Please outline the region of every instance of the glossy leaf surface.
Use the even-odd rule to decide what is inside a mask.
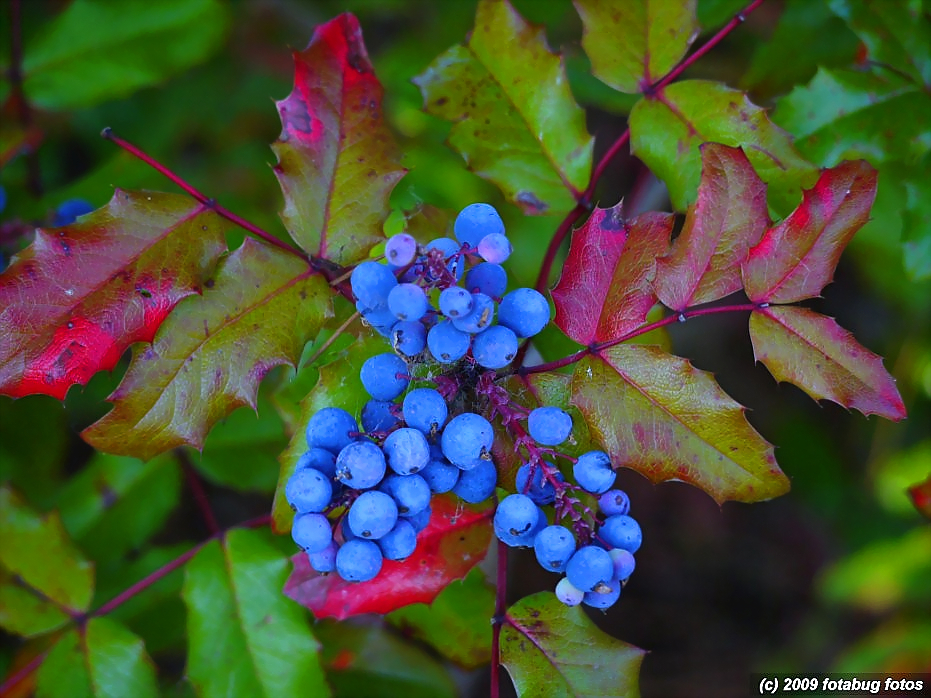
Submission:
[[[864,348],[832,319],[801,307],[789,306],[774,306],[751,313],[750,333],[756,359],[764,364],[777,380],[790,382],[800,387],[814,399],[828,399],[850,409],[856,409],[867,415],[876,414],[892,420],[905,418],[905,407],[894,380],[882,365],[882,358]]]
[[[740,265],[746,258],[751,247],[757,243],[769,224],[765,186],[742,151],[713,143],[701,145],[702,173],[695,203],[689,207],[683,229],[674,242],[670,253],[658,260],[654,287],[659,298],[667,307],[679,311],[688,307],[717,300],[741,289]]]
[[[701,169],[700,145],[708,141],[742,148],[759,176],[769,187],[769,203],[778,213],[785,213],[797,204],[801,187],[813,182],[817,171],[798,154],[787,134],[771,122],[764,110],[752,103],[744,93],[714,82],[699,80],[689,80],[672,84],[641,100],[632,110],[630,118],[632,152],[666,183],[675,209],[682,212],[695,200]]]
[[[0,565],[0,627],[11,633],[25,637],[37,636],[61,627],[70,621],[70,617],[66,611],[49,600],[41,597],[33,590],[26,587],[4,567]]]
[[[642,92],[657,82],[682,59],[698,33],[694,0],[572,0],[582,20],[584,30],[582,45],[591,60],[593,74],[603,82],[618,90],[628,93]]]
[[[59,228],[37,229],[34,244],[16,256],[0,278],[0,393],[16,397],[40,392],[61,399],[73,384],[84,385],[97,371],[112,369],[126,348],[136,342],[150,342],[169,313],[183,299],[198,292],[225,247],[223,234],[227,224],[208,208],[187,197],[169,194],[116,191],[108,205],[77,223]]]
[[[519,696],[573,697],[636,698],[639,694],[639,669],[646,651],[615,639],[598,629],[579,607],[566,607],[550,592],[541,592],[524,598],[507,610],[501,632],[501,660],[513,680]]]
[[[584,416],[594,439],[611,456],[614,467],[630,467],[656,483],[669,480],[680,480],[699,487],[720,503],[729,500],[751,502],[769,499],[785,493],[790,484],[777,465],[772,447],[747,423],[743,407],[726,395],[709,373],[696,369],[684,359],[667,354],[658,348],[644,345],[619,345],[602,351],[599,356],[582,359],[577,366],[572,379],[572,402]]]
[[[480,505],[467,505],[449,495],[435,496],[431,502],[432,516],[429,525],[418,534],[416,551],[403,562],[386,560],[378,576],[371,581],[359,583],[347,582],[335,574],[320,575],[310,567],[306,554],[300,552],[292,558],[294,569],[284,589],[285,594],[312,611],[317,618],[332,618],[339,620],[365,613],[386,613],[413,603],[430,603],[451,582],[462,578],[485,557],[492,536],[491,519],[495,509],[490,502]]]
[[[453,123],[448,143],[464,157],[471,170],[496,184],[512,202],[521,207],[526,214],[556,213],[573,208],[578,194],[589,184],[593,142],[585,130],[584,113],[571,96],[562,61],[546,47],[544,27],[529,25],[506,0],[480,0],[473,30],[466,44],[454,47],[437,58],[415,82],[423,91],[425,111]]]
[[[210,542],[186,565],[182,595],[188,610],[188,659],[186,671],[199,696],[248,696],[274,698],[286,695],[330,696],[318,655],[319,644],[312,634],[304,612],[281,595],[280,590],[287,574],[288,561],[262,531],[232,530],[220,540]]]
[[[277,103],[282,125],[281,135],[272,147],[279,160],[274,168],[286,200],[282,218],[291,235],[307,253],[345,265],[361,260],[382,237],[382,226],[388,214],[388,196],[405,171],[399,164],[399,150],[383,118],[383,90],[367,54],[358,20],[347,13],[317,27],[306,50],[294,53],[295,70],[294,87],[289,97]]]
[[[866,161],[847,161],[834,168],[824,171],[813,188],[804,192],[803,201],[790,216],[765,232],[759,243],[751,249],[741,268],[745,288],[749,299],[758,302],[789,303],[818,295],[831,280],[842,251],[854,234],[867,222],[876,191],[876,172]]]
[[[329,314],[329,288],[322,276],[311,272],[304,261],[250,238],[222,262],[203,297],[192,299],[177,309],[152,346],[135,351],[132,362],[120,386],[109,398],[115,405],[109,413],[82,433],[85,439],[100,450],[148,459],[163,451],[182,444],[201,447],[208,428],[238,406],[255,406],[258,384],[271,367],[295,364],[306,340],[316,332]]]
[[[656,259],[667,251],[674,222],[673,214],[647,213],[625,221],[622,202],[611,209],[595,209],[585,224],[573,233],[569,254],[560,279],[552,294],[556,310],[555,324],[574,340],[582,345],[614,340],[641,326],[656,300],[652,284],[655,274]]]

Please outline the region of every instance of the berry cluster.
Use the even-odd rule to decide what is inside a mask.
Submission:
[[[341,408],[328,407],[313,414],[306,429],[307,447],[284,491],[296,514],[291,535],[308,555],[311,566],[320,573],[336,572],[347,581],[367,581],[378,575],[384,559],[402,560],[415,552],[417,533],[429,523],[431,496],[450,491],[468,503],[479,503],[494,495],[498,473],[491,456],[495,419],[512,435],[516,453],[527,455],[516,475],[516,492],[500,501],[494,519],[495,535],[508,546],[533,547],[543,568],[566,575],[555,588],[563,603],[606,608],[614,603],[634,567],[633,553],[640,547],[640,528],[628,515],[629,501],[623,491],[612,489],[616,476],[607,453],[592,451],[574,458],[553,448],[572,440],[572,417],[557,407],[522,408],[496,381],[497,373],[517,357],[520,341],[538,334],[550,320],[549,304],[539,292],[525,287],[507,292],[507,275],[502,265],[512,250],[499,214],[488,204],[472,204],[461,211],[454,224],[455,240],[443,236],[421,247],[409,234],[396,234],[385,242],[385,263],[366,261],[354,268],[350,280],[357,308],[367,324],[389,340],[393,350],[370,357],[360,368],[361,383],[370,396],[357,419]],[[426,362],[432,387],[411,387],[416,369]],[[575,484],[566,482],[555,460],[571,463]],[[583,503],[588,495],[598,496],[598,514]],[[543,508],[550,505],[553,513],[551,525]]]
[[[371,261],[360,263],[352,272],[351,285],[357,308],[370,326],[389,339],[397,353],[414,358],[427,350],[434,360],[443,364],[452,364],[469,355],[480,367],[497,370],[506,367],[516,356],[520,340],[538,334],[551,319],[546,298],[534,289],[519,288],[507,293],[507,274],[501,265],[509,256],[512,248],[499,215],[491,205],[478,203],[466,207],[458,215],[454,225],[455,239],[437,237],[421,249],[413,237],[404,233],[391,236],[385,247],[386,265]]]

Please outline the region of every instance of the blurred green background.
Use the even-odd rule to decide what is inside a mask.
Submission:
[[[886,360],[909,409],[909,420],[896,425],[814,401],[755,366],[744,319],[717,316],[674,327],[674,351],[715,374],[726,391],[751,409],[750,422],[777,447],[778,462],[792,480],[792,493],[768,503],[718,507],[701,491],[676,483],[653,486],[631,471],[620,473],[645,532],[645,543],[623,601],[595,621],[615,636],[651,651],[643,663],[642,692],[645,697],[745,696],[749,671],[931,671],[931,529],[910,504],[905,489],[931,475],[931,287],[902,262],[902,213],[914,176],[930,176],[927,153],[916,161],[885,164],[873,221],[852,243],[823,299],[813,303]],[[453,210],[480,199],[500,206],[518,251],[509,264],[517,282],[530,285],[558,217],[524,218],[488,184],[465,170],[461,158],[443,144],[449,125],[422,113],[420,91],[410,81],[436,56],[466,36],[475,14],[475,0],[268,0],[121,2],[121,21],[100,23],[92,12],[64,14],[68,1],[30,0],[22,3],[22,39],[33,111],[25,131],[6,82],[1,85],[0,178],[8,199],[0,217],[0,251],[7,258],[28,243],[34,226],[47,225],[60,202],[77,196],[101,207],[118,187],[171,190],[170,183],[98,136],[107,125],[229,208],[277,235],[285,234],[277,216],[282,203],[268,146],[281,129],[273,101],[287,96],[291,85],[290,49],[304,48],[315,26],[346,10],[357,14],[377,73],[385,88],[385,112],[411,170],[392,196],[399,210],[425,203]],[[857,36],[822,2],[771,0],[686,74],[747,89],[755,103],[768,107],[814,77],[818,66],[844,67],[856,64],[861,47]],[[0,401],[0,479],[11,482],[40,510],[66,508],[82,474],[118,470],[118,462],[94,454],[76,434],[106,411],[105,399],[126,365],[70,392],[64,405],[43,396]],[[189,453],[224,526],[267,511],[277,475],[276,455],[286,444],[285,425],[263,401],[259,418],[241,409],[216,428],[202,456]],[[582,28],[569,0],[514,0],[524,17],[546,24],[550,44],[564,51],[573,94],[588,111],[588,128],[596,138],[596,159],[623,130],[634,98],[616,93],[592,78],[579,43]],[[143,488],[138,505],[155,509],[135,548],[155,532],[160,551],[206,535],[187,493],[174,508],[181,482],[176,466],[149,466],[151,489]],[[167,676],[183,669],[183,605],[162,605],[134,625]],[[665,209],[662,187],[632,158],[622,155],[609,167],[595,199],[605,207],[626,196]],[[514,556],[511,600],[552,585],[528,555]],[[697,5],[706,36],[746,3],[710,0]],[[2,0],[0,64],[10,66],[11,1]],[[117,515],[77,538],[84,547],[106,549],[107,526],[121,525]],[[139,575],[117,562],[117,551],[105,596]],[[19,641],[0,632],[0,674],[13,662]],[[929,121],[931,115],[918,113],[899,117]],[[561,353],[555,337],[545,353]]]

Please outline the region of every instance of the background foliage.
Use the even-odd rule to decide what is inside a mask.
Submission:
[[[672,327],[675,351],[714,373],[730,396],[753,407],[752,423],[778,447],[779,464],[792,481],[792,493],[764,504],[719,506],[697,489],[672,483],[656,486],[625,470],[618,481],[631,494],[647,540],[621,604],[594,620],[609,633],[651,651],[642,664],[641,691],[646,696],[744,695],[747,671],[926,670],[931,643],[929,533],[904,491],[927,476],[931,453],[931,345],[928,334],[931,263],[931,128],[927,110],[931,43],[908,30],[906,10],[922,3],[769,1],[749,16],[748,22],[687,71],[673,96],[680,110],[691,109],[696,80],[718,80],[745,91],[794,137],[801,154],[818,166],[834,166],[842,158],[865,157],[881,172],[872,222],[856,236],[818,307],[888,360],[911,419],[896,425],[813,402],[792,386],[777,385],[754,360],[742,318],[716,317]],[[40,694],[57,695],[58,680],[106,696],[108,667],[117,663],[140,695],[281,694],[326,675],[337,695],[356,695],[378,683],[388,695],[484,694],[489,593],[477,572],[453,587],[436,612],[415,605],[379,621],[349,626],[326,622],[306,632],[306,612],[281,595],[292,545],[263,530],[238,530],[195,549],[191,562],[106,616],[91,619],[83,636],[66,629],[68,614],[31,612],[11,577],[18,576],[76,614],[99,608],[136,581],[225,526],[267,514],[290,419],[317,373],[309,369],[285,392],[271,393],[281,370],[260,394],[257,416],[241,408],[211,431],[202,455],[186,447],[147,462],[93,452],[76,434],[103,415],[126,361],[58,401],[42,396],[0,401],[0,461],[3,563],[0,567],[0,675],[15,673],[62,633],[37,680]],[[102,207],[114,188],[166,189],[161,177],[96,136],[104,125],[129,138],[244,217],[281,235],[279,187],[268,168],[280,127],[273,103],[292,89],[291,48],[303,48],[315,26],[348,9],[358,15],[385,97],[384,117],[398,136],[408,174],[391,196],[394,207],[409,209],[422,202],[453,210],[480,199],[499,205],[519,253],[508,263],[517,283],[531,285],[558,216],[523,217],[443,143],[463,138],[446,122],[422,111],[421,90],[409,81],[463,39],[474,24],[476,3],[466,0],[438,3],[413,0],[188,2],[177,0],[120,4],[120,14],[99,14],[107,3],[23,2],[26,89],[35,111],[26,131],[8,102],[0,132],[0,166],[8,200],[0,222],[0,248],[5,258],[23,248],[60,202],[78,196]],[[637,89],[611,77],[612,65],[590,65],[581,48],[582,22],[568,0],[514,0],[522,16],[545,25],[548,43],[565,51],[572,95],[582,105],[598,158],[631,118],[662,134],[671,126],[660,104],[618,92],[603,85]],[[650,208],[667,209],[665,189],[633,158],[623,154],[612,163],[595,196],[604,208],[627,196]],[[550,586],[551,580],[515,556],[509,602]],[[729,19],[744,2],[710,0],[698,2],[698,21],[705,35]],[[277,649],[263,664],[218,671],[209,662],[218,652],[245,657],[274,637]],[[190,482],[202,479],[218,521],[200,520]],[[473,623],[450,626],[442,605],[474,604]],[[571,351],[553,330],[540,344],[551,359]],[[690,183],[660,171],[676,204]],[[9,15],[0,27],[3,62],[10,54]],[[563,160],[563,176],[572,182],[586,165]],[[258,638],[244,618],[274,618]],[[652,165],[648,144],[633,141],[634,154]],[[64,565],[51,575],[32,550]],[[201,657],[204,671],[184,670],[186,657]],[[879,6],[893,7],[888,24],[875,21]],[[650,74],[659,77],[670,67],[660,55]],[[476,47],[495,38],[476,33],[468,43]],[[221,232],[237,245],[243,233],[231,228]],[[533,609],[531,596],[514,613]],[[721,104],[738,99],[722,89]]]

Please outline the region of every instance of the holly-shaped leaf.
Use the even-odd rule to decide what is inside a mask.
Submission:
[[[57,512],[40,517],[10,487],[2,486],[0,491],[0,565],[11,575],[15,575],[25,584],[66,611],[75,614],[86,611],[92,601],[94,585],[94,568],[73,545],[62,525]]]
[[[291,235],[306,252],[344,265],[359,261],[383,238],[382,226],[389,213],[388,197],[406,170],[399,165],[399,150],[383,118],[383,89],[369,60],[357,18],[347,13],[317,27],[306,50],[294,53],[295,68],[294,87],[289,97],[277,103],[283,132],[272,147],[279,161],[274,167],[286,201],[281,217]]]
[[[570,249],[561,277],[552,294],[556,310],[555,324],[572,339],[583,345],[614,340],[641,326],[656,300],[652,284],[656,269],[656,259],[667,251],[674,222],[673,214],[649,212],[628,220],[624,218],[622,202],[609,209],[596,208],[585,224],[573,233]]]
[[[759,243],[751,249],[741,269],[748,298],[756,302],[788,303],[816,296],[832,280],[834,270],[845,246],[856,232],[867,222],[876,191],[876,172],[865,160],[844,162],[836,167],[824,171],[813,188],[804,192],[802,203],[783,221],[766,231]]]
[[[790,382],[800,387],[815,400],[828,399],[850,409],[856,409],[866,415],[875,414],[897,421],[906,417],[905,407],[894,380],[883,367],[881,358],[863,347],[832,319],[801,307],[789,306],[773,306],[752,312],[750,319],[750,333],[756,359],[764,364],[777,380]]]
[[[759,176],[769,187],[769,204],[779,213],[787,213],[798,201],[800,189],[814,181],[817,170],[797,153],[788,134],[772,123],[763,109],[750,102],[745,93],[711,81],[689,80],[672,84],[645,97],[633,108],[630,118],[632,152],[666,183],[675,209],[683,212],[695,198],[701,171],[700,145],[709,141],[742,148]]]
[[[263,531],[234,530],[205,545],[186,566],[182,596],[188,610],[188,658],[186,672],[199,696],[248,696],[259,698],[306,695],[326,697],[330,695],[319,659],[319,644],[312,634],[304,612],[281,595],[280,589],[287,575],[288,561]]]
[[[334,618],[338,620],[365,613],[386,613],[413,603],[430,603],[451,582],[462,578],[485,557],[492,536],[491,519],[495,508],[490,502],[482,505],[468,505],[452,495],[435,496],[431,502],[432,514],[429,525],[418,534],[416,551],[404,561],[385,561],[379,575],[370,581],[361,583],[347,582],[336,574],[320,575],[310,567],[306,554],[300,552],[292,558],[294,569],[284,588],[285,594],[312,611],[317,618]]]
[[[615,467],[629,467],[643,474],[654,483],[671,480],[685,481],[700,488],[720,503],[729,500],[752,502],[774,498],[789,490],[789,481],[776,464],[772,447],[747,423],[743,407],[727,396],[708,373],[697,369],[684,359],[667,354],[658,348],[644,345],[617,345],[579,362],[572,378],[572,402],[584,416],[593,437],[610,456]]]
[[[115,405],[109,413],[82,433],[86,440],[101,451],[150,459],[159,453],[182,444],[201,447],[209,427],[239,406],[255,407],[258,384],[271,367],[295,364],[306,341],[317,332],[331,312],[329,287],[322,276],[312,271],[304,260],[248,237],[244,243],[221,262],[213,279],[207,281],[205,294],[179,305],[152,345],[136,350],[125,378],[109,398]]]
[[[506,611],[501,630],[501,661],[512,678],[519,697],[546,696],[617,698],[634,698],[639,695],[639,669],[646,651],[611,637],[597,628],[579,607],[566,607],[550,592],[541,592],[524,598]]]
[[[770,223],[766,199],[766,186],[757,175],[742,150],[707,142],[701,146],[702,172],[695,203],[689,207],[683,229],[674,242],[670,253],[658,260],[654,287],[659,298],[667,307],[680,311],[692,306],[717,300],[741,289],[740,265],[746,258],[750,248],[757,243]]]
[[[91,618],[82,631],[72,630],[59,639],[39,668],[36,685],[37,695],[47,698],[121,698],[125,696],[136,698],[154,698],[160,695],[154,664],[146,653],[142,639],[121,624],[109,618]]]
[[[496,184],[512,202],[521,207],[526,214],[540,214],[570,210],[589,182],[593,140],[586,132],[584,113],[572,97],[561,58],[553,54],[545,43],[545,28],[527,23],[507,0],[479,0],[474,30],[465,45],[455,46],[437,58],[414,82],[422,89],[425,111],[453,123],[448,143],[463,156],[472,171]]]
[[[0,277],[0,393],[16,397],[42,392],[62,400],[72,384],[84,385],[97,371],[112,369],[127,347],[136,342],[150,342],[169,313],[184,298],[201,292],[202,285],[225,248],[224,234],[227,224],[208,207],[184,196],[149,192],[116,191],[107,206],[71,225],[59,228],[37,229],[34,243],[15,257]]]
[[[583,22],[582,46],[591,60],[593,74],[603,82],[620,91],[628,93],[642,92],[657,82],[678,63],[698,34],[698,25],[695,12],[695,0],[572,0]]]

